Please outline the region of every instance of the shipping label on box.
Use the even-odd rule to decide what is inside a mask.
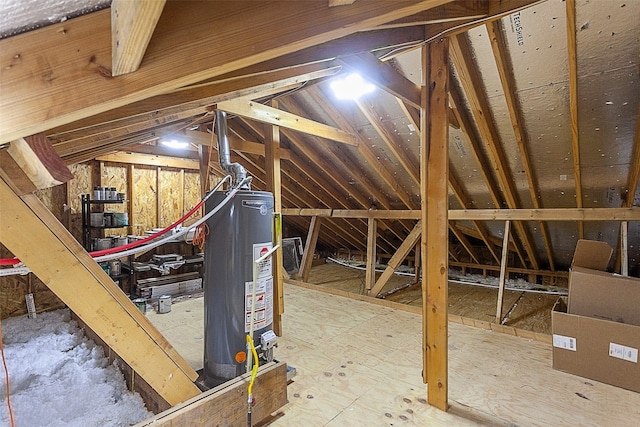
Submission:
[[[638,349],[614,343],[610,343],[609,348],[609,356],[636,363],[638,362]]]
[[[567,349],[568,350],[577,351],[576,339],[572,337],[565,336],[556,334],[553,334],[553,346],[559,348]]]

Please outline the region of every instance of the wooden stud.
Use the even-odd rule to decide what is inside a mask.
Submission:
[[[134,182],[134,172],[135,166],[131,163],[127,168],[127,197],[129,201],[127,204],[129,222],[128,231],[128,235],[135,235],[136,231],[135,229],[135,225],[137,218],[136,212],[133,208],[133,201],[136,200],[136,196],[134,192],[135,187]]]
[[[628,276],[628,221],[622,221],[620,225],[620,229],[621,245],[620,249],[621,257],[621,265],[620,274],[623,276]]]
[[[575,0],[565,0],[566,12],[567,42],[568,51],[569,85],[571,132],[572,153],[576,195],[576,206],[581,209],[583,205],[583,200],[581,176],[581,165],[580,154],[578,112],[578,81],[577,58],[576,23],[576,7]],[[584,223],[578,222],[579,239],[584,239]]]
[[[203,145],[199,145],[198,148],[199,163],[200,185],[200,192],[201,198],[204,198],[209,190],[210,186],[209,172],[210,158],[211,152],[210,147]]]
[[[161,177],[160,179],[161,171],[161,167],[157,167],[156,170],[156,223],[156,227],[164,227],[162,219],[162,205],[161,184]]]
[[[138,69],[165,4],[166,0],[113,0],[111,7],[112,57],[112,75],[116,76],[132,72]]]
[[[421,119],[421,172],[422,221],[424,225],[422,234],[423,258],[422,300],[423,304],[423,356],[423,378],[426,379],[428,391],[427,396],[428,403],[443,411],[448,411],[448,227],[448,158],[449,128],[448,113],[449,39],[439,40],[422,46],[422,64],[423,80],[426,84],[422,88]]]
[[[503,241],[503,247],[500,268],[499,287],[497,300],[496,319],[497,324],[502,324],[503,302],[503,298],[507,273],[508,251],[509,234],[510,224],[510,220],[505,221]]]
[[[366,264],[365,287],[367,294],[370,294],[371,289],[374,287],[376,274],[375,270],[376,264],[376,247],[377,225],[377,220],[369,217],[368,222],[367,252]]]
[[[280,127],[272,125],[266,125],[264,130],[265,138],[265,169],[267,191],[272,192],[274,199],[274,214],[279,215],[282,210],[280,148]],[[283,263],[283,256],[282,247],[273,254],[273,287],[274,321],[273,325],[274,331],[278,336],[282,336],[282,322],[281,317],[284,312]],[[275,240],[274,244],[282,240],[281,227],[274,231],[279,234],[274,236]],[[277,101],[273,100],[271,106],[274,108],[278,108]]]
[[[321,217],[313,216],[311,222],[304,249],[299,275],[302,279],[302,281],[307,282],[309,275],[317,241],[322,219]]]

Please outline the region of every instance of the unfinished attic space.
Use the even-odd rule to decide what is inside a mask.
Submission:
[[[328,426],[477,425],[572,426],[636,425],[640,415],[640,30],[640,0],[308,0],[304,1],[6,0],[0,2],[0,333],[0,424],[11,426]]]

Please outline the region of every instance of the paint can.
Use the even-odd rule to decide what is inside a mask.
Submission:
[[[167,313],[171,311],[171,306],[172,302],[171,297],[170,295],[163,295],[159,297],[158,304],[158,313]]]
[[[109,263],[109,272],[111,276],[117,276],[121,274],[121,261],[116,259],[117,260],[110,260]]]
[[[132,300],[132,301],[140,311],[144,314],[146,314],[146,299],[144,298],[139,298]]]

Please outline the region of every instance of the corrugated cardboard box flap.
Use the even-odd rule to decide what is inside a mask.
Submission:
[[[613,252],[613,249],[605,242],[588,240],[584,240],[578,240],[572,263],[571,268],[577,267],[581,267],[596,270],[605,271],[607,268]]]

